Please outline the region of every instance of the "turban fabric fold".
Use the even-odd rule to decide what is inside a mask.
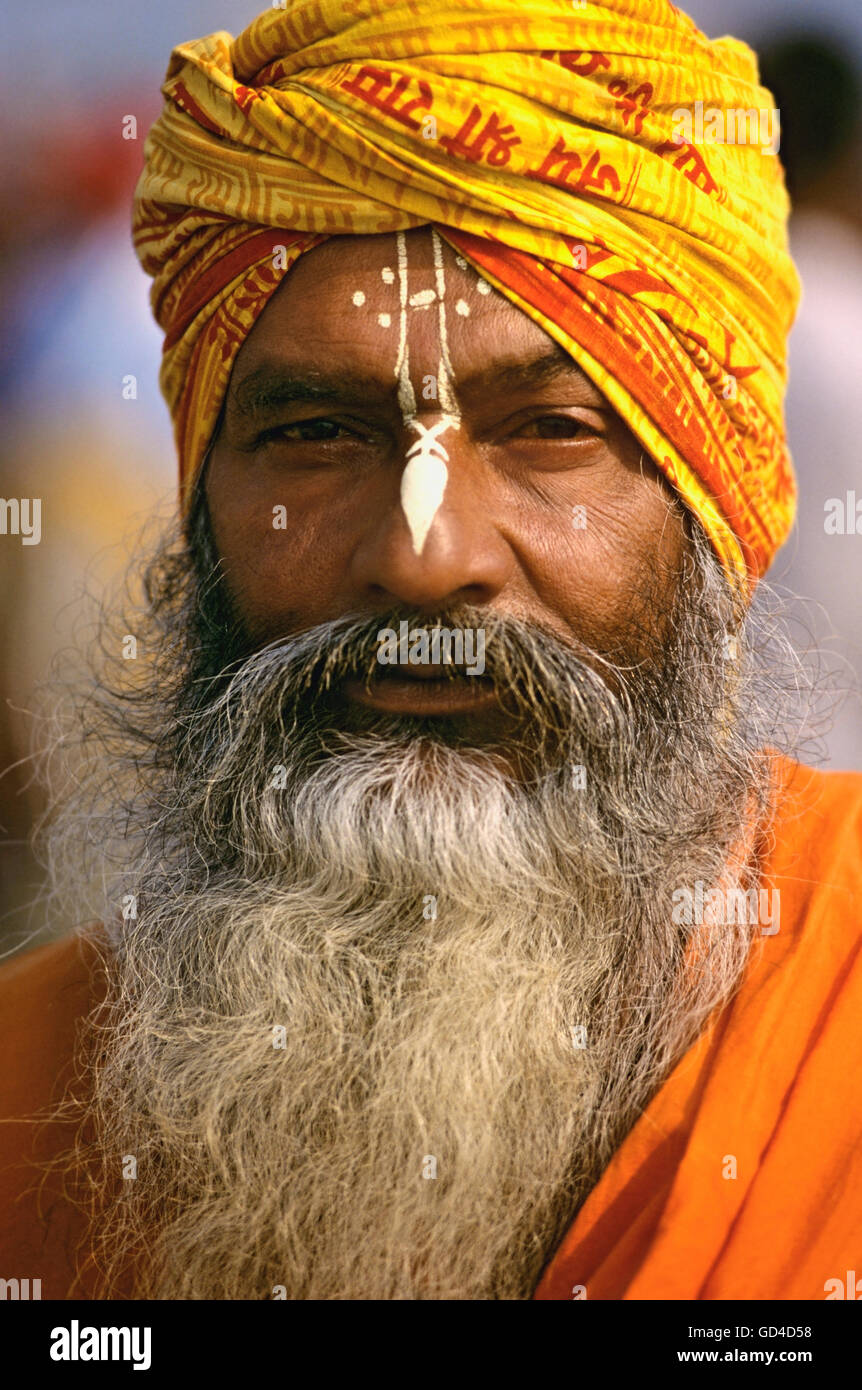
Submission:
[[[745,589],[766,569],[793,522],[796,492],[783,424],[787,337],[799,300],[799,283],[787,245],[788,200],[778,155],[759,143],[712,143],[681,128],[680,112],[771,112],[773,97],[759,85],[755,55],[735,38],[708,39],[669,0],[525,0],[291,0],[264,13],[236,38],[223,31],[174,49],[163,88],[165,106],[146,141],[144,169],[135,194],[134,243],[143,267],[154,279],[151,304],[165,337],[161,384],[173,417],[186,507],[217,421],[236,354],[298,255],[334,235],[393,232],[431,223],[480,273],[559,342],[599,387],[706,530],[729,575]]]

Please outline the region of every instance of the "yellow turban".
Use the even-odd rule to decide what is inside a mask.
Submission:
[[[710,41],[667,0],[289,0],[259,16],[237,39],[223,31],[174,49],[163,88],[165,108],[148,136],[134,210],[134,246],[153,284],[153,310],[166,335],[161,381],[174,421],[186,506],[223,402],[233,362],[261,310],[299,254],[332,235],[391,232],[430,223],[493,284],[560,343],[598,386],[702,523],[731,578],[750,584],[765,570],[794,520],[795,486],[782,423],[787,339],[800,292],[786,241],[787,200],[779,158],[756,134],[757,113],[773,110],[750,48],[731,37]]]

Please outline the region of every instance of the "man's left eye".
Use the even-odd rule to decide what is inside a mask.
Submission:
[[[574,438],[580,432],[590,433],[589,426],[582,421],[566,416],[546,416],[530,420],[516,432],[521,436],[552,440]]]

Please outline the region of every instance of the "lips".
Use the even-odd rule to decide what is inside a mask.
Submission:
[[[435,715],[445,716],[461,713],[473,713],[496,705],[496,692],[492,681],[484,677],[447,674],[453,669],[438,665],[420,665],[391,667],[367,684],[357,680],[346,681],[344,692],[349,699],[367,708],[392,714]]]
[[[468,676],[450,665],[446,667],[442,664],[424,663],[420,664],[405,664],[381,668],[378,679],[384,681],[391,679],[427,681],[441,680],[450,682],[461,680],[475,680],[476,677]]]

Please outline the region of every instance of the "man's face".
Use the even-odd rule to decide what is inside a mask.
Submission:
[[[681,515],[666,484],[602,394],[545,332],[442,243],[445,327],[441,326],[439,268],[429,227],[406,233],[400,265],[395,236],[336,237],[300,257],[258,320],[237,357],[205,484],[213,534],[234,605],[255,646],[345,615],[406,611],[431,616],[469,605],[536,623],[565,640],[573,636],[603,652],[628,654],[632,600],[647,577],[675,576],[685,541]],[[430,429],[448,455],[445,491],[421,546],[401,498],[408,451]],[[427,680],[388,683],[385,695],[356,687],[353,698],[393,713],[433,715],[437,697]]]

